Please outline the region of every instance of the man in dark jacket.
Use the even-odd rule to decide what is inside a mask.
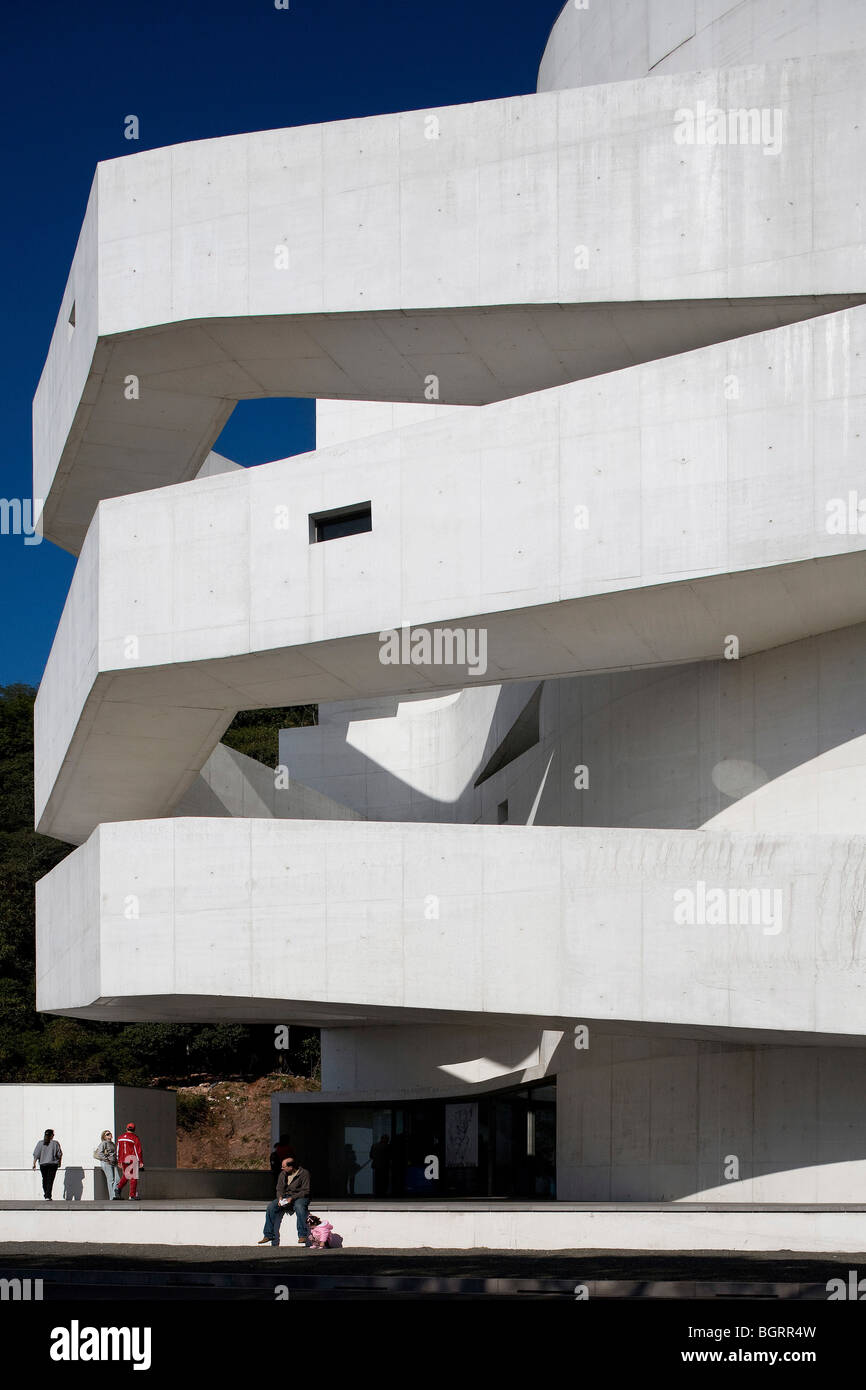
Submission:
[[[284,1158],[278,1179],[275,1198],[267,1207],[262,1239],[257,1244],[264,1245],[280,1246],[280,1226],[285,1213],[295,1211],[299,1245],[308,1246],[308,1233],[307,1220],[310,1196],[310,1176],[308,1171],[299,1166],[293,1155]]]

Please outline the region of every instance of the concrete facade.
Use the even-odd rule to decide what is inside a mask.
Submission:
[[[617,0],[561,13],[541,64],[537,95],[201,142],[100,164],[34,408],[34,478],[45,534],[80,557],[35,709],[37,827],[79,846],[38,885],[37,1007],[91,1019],[232,1019],[323,1026],[323,1094],[274,1098],[274,1138],[285,1106],[313,1125],[334,1109],[464,1103],[556,1082],[556,1197],[587,1202],[856,1203],[866,1190],[866,837],[866,501],[860,499],[866,415],[866,230],[861,203],[866,20],[849,0]],[[236,400],[287,394],[319,397],[316,451],[241,471],[211,450]],[[277,776],[219,745],[237,710],[318,702],[319,727],[282,731]],[[768,1213],[765,1227],[732,1217],[725,1246],[838,1239],[838,1223]],[[369,503],[372,529],[318,544],[317,516]],[[452,1215],[462,1238],[520,1244],[522,1227]],[[549,1248],[593,1241],[586,1217],[559,1228],[550,1214]],[[440,661],[412,640],[441,631],[466,639]],[[718,1249],[723,1216],[690,1219],[690,1237]],[[425,1244],[447,1246],[455,1235],[418,1217]],[[611,1243],[630,1244],[612,1215]]]

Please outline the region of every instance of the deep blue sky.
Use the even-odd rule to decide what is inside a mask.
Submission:
[[[292,0],[289,12],[276,10],[272,0],[152,0],[143,4],[11,0],[2,17],[0,106],[5,205],[2,221],[5,320],[0,351],[6,455],[3,460],[0,498],[31,496],[31,401],[52,332],[97,161],[152,147],[214,136],[534,92],[539,58],[563,0]],[[71,578],[73,559],[47,542],[25,547],[22,537],[0,536],[0,684],[39,681]],[[258,463],[312,447],[312,405],[270,401],[239,406],[216,447],[244,464]],[[132,112],[140,117],[140,140],[133,145],[123,138],[123,118]]]

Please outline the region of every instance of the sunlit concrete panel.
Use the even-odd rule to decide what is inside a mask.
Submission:
[[[866,49],[866,12],[859,0],[605,0],[604,4],[566,2],[552,30],[539,68],[538,91],[622,81],[646,76],[734,66],[746,62],[759,63]]]
[[[213,751],[198,776],[178,804],[175,812],[180,816],[215,816],[331,820],[364,820],[363,814],[340,803],[293,777],[279,775],[278,771],[220,742]]]
[[[238,399],[284,395],[475,406],[763,330],[864,300],[863,216],[854,169],[863,160],[859,100],[866,81],[866,55],[856,54],[655,79],[236,136],[148,151],[100,164],[34,408],[34,497],[44,500],[44,533],[77,554],[98,500],[193,478]],[[704,106],[781,111],[781,136],[774,143],[678,144],[677,111]]]
[[[40,1010],[104,1019],[206,1019],[299,1022],[409,1022],[436,1014],[442,1022],[537,1020],[567,1030],[576,1022],[605,1019],[736,1030],[757,1036],[863,1036],[866,998],[862,917],[866,878],[866,846],[862,837],[744,835],[690,832],[188,819],[104,825],[38,884],[37,1005]]]
[[[502,737],[538,684],[519,682],[510,685],[474,687],[429,700],[391,698],[319,706],[319,724],[310,728],[280,731],[280,760],[288,774],[359,809],[372,820],[474,821],[479,818],[471,787],[485,748]]]
[[[483,1025],[448,1027],[432,1022],[420,1025],[323,1028],[321,1035],[322,1059],[322,1104],[348,1096],[386,1097],[476,1094],[494,1084],[511,1086],[544,1078],[549,1072],[549,1064],[564,1034],[530,1025],[492,1027]],[[271,1102],[274,1127],[278,1138],[279,1105],[288,1093],[277,1093]]]

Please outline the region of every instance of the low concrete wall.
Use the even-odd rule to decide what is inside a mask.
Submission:
[[[140,1178],[140,1195],[147,1200],[198,1199],[212,1198],[268,1202],[274,1194],[274,1181],[269,1171],[227,1170],[183,1170],[146,1166]],[[54,1200],[80,1201],[108,1201],[106,1181],[101,1168],[70,1167],[59,1170],[54,1187]],[[0,1168],[0,1201],[42,1201],[41,1176],[39,1170]]]
[[[94,1197],[107,1196],[103,1173],[98,1169],[100,1187],[95,1190],[94,1169],[72,1166],[60,1168],[55,1179],[53,1194],[55,1200],[78,1201],[93,1201]],[[24,1168],[18,1169],[0,1168],[0,1201],[42,1201],[42,1181],[39,1169]]]
[[[141,1189],[142,1195],[149,1199],[171,1199],[214,1198],[269,1202],[274,1195],[275,1181],[270,1171],[226,1170],[144,1169]]]
[[[317,1214],[330,1220],[347,1249],[446,1249],[626,1251],[771,1251],[861,1254],[866,1250],[866,1207],[845,1210],[838,1208],[765,1209],[696,1206],[564,1208],[555,1203],[541,1210],[503,1206],[495,1210],[479,1206],[461,1209],[426,1206],[408,1210],[381,1205],[368,1209],[316,1205]],[[120,1203],[112,1207],[50,1206],[46,1204],[0,1210],[0,1241],[35,1243],[49,1241],[108,1244],[225,1247],[254,1247],[262,1232],[263,1208],[254,1205],[187,1209]],[[295,1245],[292,1226],[285,1234],[285,1246]]]

